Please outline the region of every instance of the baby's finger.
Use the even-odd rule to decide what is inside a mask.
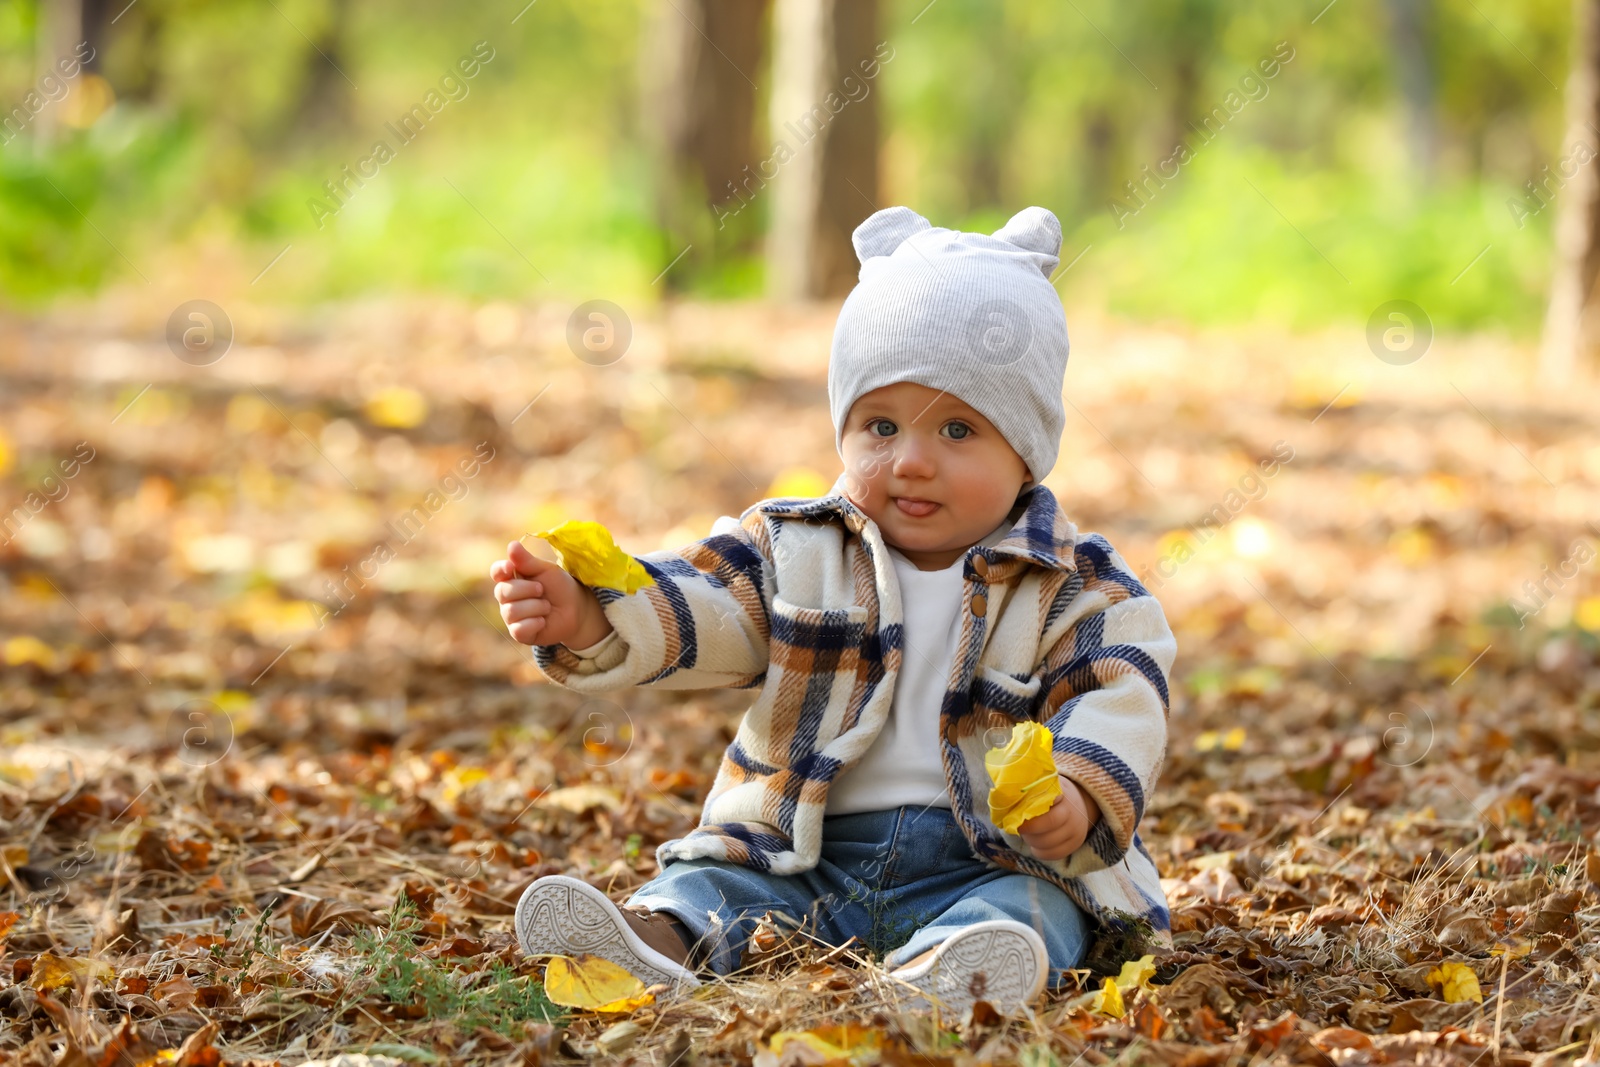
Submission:
[[[1064,821],[1064,813],[1060,806],[1060,797],[1044,812],[1021,823],[1019,827],[1019,833],[1026,835],[1041,832],[1059,825]]]
[[[1074,833],[1074,827],[1069,823],[1064,823],[1057,826],[1050,827],[1039,833],[1033,835],[1033,841],[1046,846],[1051,846],[1070,839]]]
[[[543,587],[541,583],[524,579],[512,579],[499,582],[494,588],[494,594],[497,601],[504,603],[533,598],[539,598],[543,596]]]
[[[556,563],[536,557],[521,541],[508,543],[508,559],[517,575],[526,578],[536,578],[552,568],[557,568]]]
[[[1033,847],[1032,850],[1036,858],[1048,861],[1058,860],[1069,856],[1074,850],[1064,845],[1045,847]]]
[[[503,559],[497,561],[491,565],[490,572],[491,580],[497,582],[511,581],[515,576],[515,572],[509,561]]]
[[[544,628],[546,621],[544,617],[534,617],[509,625],[509,631],[514,640],[524,644],[532,645],[538,643],[537,639],[538,635]]]
[[[502,617],[508,624],[535,617],[547,616],[551,610],[551,606],[548,601],[535,598],[517,600],[500,605]]]

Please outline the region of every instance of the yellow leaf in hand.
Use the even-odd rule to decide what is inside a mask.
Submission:
[[[1448,1003],[1483,1002],[1483,996],[1476,974],[1468,967],[1458,962],[1446,961],[1430,971],[1426,977],[1427,982],[1440,992],[1443,999]]]
[[[630,595],[643,587],[655,584],[654,580],[639,562],[617,546],[609,530],[598,522],[571,520],[534,535],[549,542],[561,555],[561,567],[586,586],[615,589]]]
[[[1032,721],[1017,723],[1007,744],[989,750],[985,755],[985,764],[992,783],[988,801],[991,820],[1007,833],[1017,833],[1019,825],[1047,811],[1063,791],[1052,754],[1053,737],[1050,730],[1042,724]]]
[[[550,960],[545,970],[544,987],[547,998],[554,1004],[609,1013],[630,1012],[653,1001],[654,995],[644,992],[645,987],[642,981],[618,965],[602,958],[585,953],[573,958],[557,956]]]

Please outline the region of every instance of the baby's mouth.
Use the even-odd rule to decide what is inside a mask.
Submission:
[[[894,502],[902,513],[914,517],[927,517],[937,510],[941,505],[936,502],[908,497],[894,497]]]

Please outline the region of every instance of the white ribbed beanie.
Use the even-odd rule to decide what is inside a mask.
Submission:
[[[939,228],[905,206],[880,209],[854,229],[853,244],[861,264],[858,283],[843,304],[833,336],[828,377],[830,408],[841,455],[843,427],[853,401],[869,391],[904,380],[944,391],[969,404],[993,424],[1025,462],[1037,485],[1055,465],[1064,421],[1062,387],[1069,346],[1063,306],[1049,278],[1058,263],[1062,234],[1056,215],[1039,206],[1024,208],[992,235]]]

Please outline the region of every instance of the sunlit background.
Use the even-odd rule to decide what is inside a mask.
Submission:
[[[762,242],[783,209],[777,186],[810,164],[773,162],[779,140],[798,151],[802,116],[837,91],[850,138],[829,151],[872,155],[826,196],[846,228],[883,204],[908,203],[940,225],[991,230],[1022,205],[1045,204],[1064,222],[1064,263],[1085,256],[1057,281],[1070,309],[1090,304],[1139,318],[1214,323],[1318,324],[1360,319],[1394,296],[1419,302],[1440,328],[1485,328],[1526,339],[1538,328],[1551,271],[1553,214],[1526,188],[1564,155],[1562,91],[1570,61],[1572,5],[1565,0],[1508,4],[1442,0],[1343,0],[1315,2],[986,3],[964,0],[854,4],[841,54],[886,57],[871,78],[842,61],[831,79],[797,67],[803,43],[765,3],[495,3],[462,7],[335,0],[18,2],[0,8],[0,104],[30,113],[7,127],[0,159],[0,280],[8,303],[24,307],[126,287],[311,306],[370,293],[452,293],[468,299],[658,301],[671,295],[760,297],[771,277]],[[408,143],[390,129],[432,90],[441,106]],[[81,75],[42,86],[57,60],[80,55],[93,54]],[[452,94],[440,82],[477,48],[482,61]],[[343,205],[324,190],[351,168]],[[360,171],[382,140],[393,158]]]
[[[1439,956],[1426,918],[1470,899],[1505,942],[1484,976],[1528,991],[1495,1022],[1530,1051],[1572,1047],[1579,962],[1543,963],[1592,935],[1508,934],[1496,878],[1576,879],[1600,821],[1594,778],[1600,743],[1600,394],[1593,377],[1600,114],[1595,0],[998,0],[370,3],[363,0],[13,0],[0,6],[0,894],[0,952],[101,953],[134,986],[173,979],[103,933],[124,903],[204,991],[228,1049],[293,1062],[371,1037],[327,985],[359,952],[344,935],[411,893],[435,937],[466,937],[475,975],[497,959],[532,975],[509,934],[510,901],[539,873],[577,872],[620,893],[655,873],[653,848],[690,828],[749,693],[628,691],[592,701],[548,684],[498,620],[487,570],[510,542],[572,518],[603,521],[633,553],[686,544],[765,496],[822,494],[840,471],[825,395],[828,340],[856,267],[848,236],[875,208],[907,204],[938,225],[991,232],[1024,206],[1049,207],[1065,230],[1056,283],[1072,335],[1060,462],[1046,481],[1079,529],[1106,535],[1160,602],[1178,637],[1167,770],[1143,821],[1188,950],[1238,971],[1245,937],[1270,937],[1284,973],[1334,975],[1324,945],[1349,943],[1363,973],[1295,1005],[1314,1024],[1388,1027],[1398,999],[1430,995],[1413,964]],[[464,1062],[446,1013],[393,1018],[408,1038]],[[203,1021],[170,997],[137,1016],[171,1049]],[[43,1016],[0,1031],[0,1050],[47,1030]],[[131,1000],[84,1008],[109,1032]],[[507,1008],[493,1025],[509,1035],[535,1016]],[[1456,882],[1419,865],[1464,855]],[[276,1014],[285,984],[309,1001]]]

